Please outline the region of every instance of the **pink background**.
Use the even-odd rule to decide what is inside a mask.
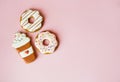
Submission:
[[[0,29],[1,27],[0,34],[0,46],[1,44],[0,51],[0,82],[120,82],[120,0],[0,0]],[[29,64],[25,64],[22,60],[18,55],[15,49],[11,47],[13,38],[13,34],[18,31],[26,32],[20,27],[19,18],[23,11],[30,8],[39,9],[44,16],[45,22],[43,28],[39,31],[35,33],[28,33],[28,35],[32,37],[33,42],[36,35],[40,32],[46,30],[50,30],[56,33],[60,41],[60,45],[57,50],[53,54],[49,55],[44,55],[38,52],[38,58],[33,63]]]

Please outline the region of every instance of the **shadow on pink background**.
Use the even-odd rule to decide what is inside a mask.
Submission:
[[[1,27],[0,34],[0,39],[1,43],[0,52],[1,52],[0,57],[0,82],[120,82],[120,1],[118,0],[0,0],[0,29]],[[36,35],[40,32],[46,30],[51,30],[57,34],[60,41],[60,44],[57,50],[53,54],[49,55],[44,55],[38,52],[38,58],[33,63],[29,64],[25,64],[19,56],[15,49],[11,47],[13,38],[13,34],[18,31],[26,32],[20,26],[19,18],[21,13],[25,10],[30,8],[39,9],[45,18],[45,22],[43,28],[39,31],[35,33],[26,33],[32,37],[32,43]]]

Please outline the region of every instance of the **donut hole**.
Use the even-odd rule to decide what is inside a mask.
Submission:
[[[46,40],[43,40],[43,44],[44,46],[48,46],[50,42],[48,39],[44,39]]]
[[[33,24],[35,20],[34,17],[30,16],[32,17],[28,18],[28,22],[32,24]]]

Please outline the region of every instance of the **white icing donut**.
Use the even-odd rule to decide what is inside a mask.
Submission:
[[[42,26],[43,17],[40,15],[39,11],[35,10],[27,10],[24,12],[23,13],[20,18],[20,24],[23,28],[24,29],[30,32],[34,32],[40,29]],[[35,20],[32,22],[30,22],[29,19],[32,18]]]
[[[58,42],[55,35],[54,34],[49,32],[50,31],[47,31],[43,32],[39,34],[38,35],[35,40],[35,45],[41,53],[45,54],[49,54],[53,53],[58,45]],[[49,40],[49,44],[47,45],[48,46],[44,45],[44,42],[43,44],[44,40]]]

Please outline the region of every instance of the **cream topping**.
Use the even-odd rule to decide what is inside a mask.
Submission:
[[[25,45],[26,44],[30,41],[30,38],[25,35],[27,34],[21,33],[17,33],[16,32],[15,37],[13,41],[12,47],[17,48],[18,48]]]

